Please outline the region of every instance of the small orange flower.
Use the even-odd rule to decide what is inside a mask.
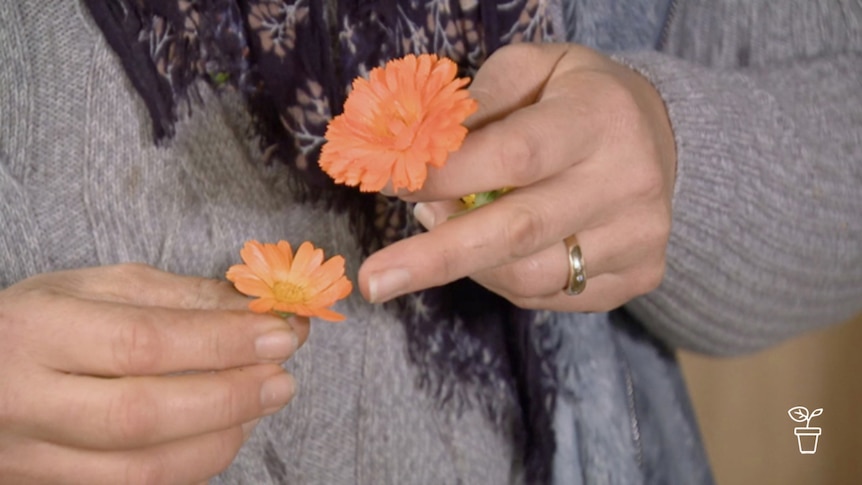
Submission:
[[[403,187],[413,192],[421,188],[427,176],[427,164],[442,167],[450,153],[460,147],[468,131],[462,124],[469,115],[476,111],[477,105],[464,87],[469,82],[469,78],[457,78],[457,66],[452,60],[425,54],[419,56],[411,55],[388,62],[385,66],[372,69],[368,80],[361,78],[354,80],[351,93],[345,103],[343,113],[330,122],[325,136],[328,141],[323,147],[319,161],[321,167],[338,183],[355,186],[366,192],[380,191],[391,179],[393,191]]]
[[[256,313],[278,312],[318,318],[331,321],[342,321],[345,316],[329,309],[335,302],[349,295],[352,290],[352,283],[344,276],[345,262],[343,256],[335,256],[324,262],[324,253],[309,242],[302,243],[294,256],[290,243],[281,240],[276,244],[264,244],[253,240],[247,242],[239,253],[245,264],[234,265],[228,269],[226,276],[241,293],[259,298],[249,303],[249,308]]]

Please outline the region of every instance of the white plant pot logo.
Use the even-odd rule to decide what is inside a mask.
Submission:
[[[819,437],[821,433],[821,428],[817,427],[810,427],[810,422],[813,418],[822,414],[823,408],[816,409],[809,413],[808,409],[803,406],[796,406],[788,410],[789,416],[796,422],[800,423],[805,422],[805,427],[794,427],[794,433],[797,437],[800,454],[812,454],[816,453]]]

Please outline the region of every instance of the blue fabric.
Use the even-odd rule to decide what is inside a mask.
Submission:
[[[564,21],[567,40],[585,45],[604,52],[615,52],[629,50],[653,49],[659,46],[664,26],[668,18],[673,0],[563,0]]]
[[[673,354],[649,334],[623,309],[607,314],[556,314],[545,340],[552,342],[556,356],[558,389],[554,417],[556,451],[553,462],[553,483],[570,485],[711,484],[713,480],[696,421],[678,364]],[[671,11],[672,0],[564,0],[563,7],[567,41],[586,45],[607,53],[658,48]]]
[[[628,485],[641,484],[712,484],[713,480],[683,379],[674,355],[651,336],[623,309],[607,314],[558,314],[552,324],[560,342],[557,365],[559,389],[554,422],[557,450],[553,463],[553,484],[598,484]]]

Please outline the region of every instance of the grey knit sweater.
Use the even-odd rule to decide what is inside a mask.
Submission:
[[[666,278],[658,291],[630,303],[629,308],[653,331],[676,345],[710,353],[731,354],[761,348],[813,328],[847,320],[862,309],[862,3],[858,0],[696,0],[677,3],[664,53],[638,53],[627,59],[653,82],[666,101],[677,142],[678,168]]]
[[[862,3],[849,0],[693,0],[675,3],[662,52],[623,52],[617,57],[649,77],[667,103],[676,138],[679,158],[667,276],[660,289],[627,305],[652,332],[674,345],[724,355],[760,348],[812,328],[844,320],[862,309]],[[259,166],[244,134],[248,120],[237,103],[204,93],[205,102],[181,122],[176,138],[168,146],[154,147],[147,113],[100,34],[77,1],[0,2],[0,288],[42,271],[140,260],[174,272],[220,277],[246,239],[310,239],[346,256],[354,276],[360,259],[343,217],[285,203],[289,190],[283,173]],[[477,411],[455,416],[415,389],[413,371],[406,361],[403,330],[391,315],[354,297],[337,308],[352,318],[342,325],[315,324],[310,340],[288,365],[298,376],[300,396],[283,412],[265,421],[225,478],[244,476],[247,483],[404,483],[507,483],[514,450],[505,431],[493,430]],[[602,32],[604,9],[579,0],[578,28]],[[281,458],[253,467],[261,456],[289,457],[289,467]]]

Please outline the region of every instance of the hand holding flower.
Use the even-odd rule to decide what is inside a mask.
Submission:
[[[500,50],[481,68],[469,89],[480,110],[466,122],[471,130],[460,150],[451,154],[444,168],[430,171],[423,188],[401,197],[417,203],[416,216],[430,231],[392,245],[370,256],[359,272],[359,286],[366,298],[376,302],[468,276],[522,307],[571,311],[606,311],[655,288],[662,279],[670,227],[670,204],[675,174],[675,151],[673,135],[663,103],[652,85],[639,74],[589,49],[573,45],[513,45]],[[582,295],[572,297],[560,291],[568,278],[567,257],[563,239],[576,233],[585,258],[589,284]],[[515,190],[496,201],[460,217],[448,218],[462,207],[456,200],[466,194],[493,190],[512,186]]]
[[[60,483],[72,480],[83,483],[194,483],[210,479],[228,466],[260,417],[276,412],[294,396],[295,382],[280,366],[308,336],[308,319],[297,316],[289,321],[245,311],[247,301],[226,282],[171,274],[138,263],[41,274],[0,291],[0,386],[4,394],[0,408],[0,475],[5,483]]]

